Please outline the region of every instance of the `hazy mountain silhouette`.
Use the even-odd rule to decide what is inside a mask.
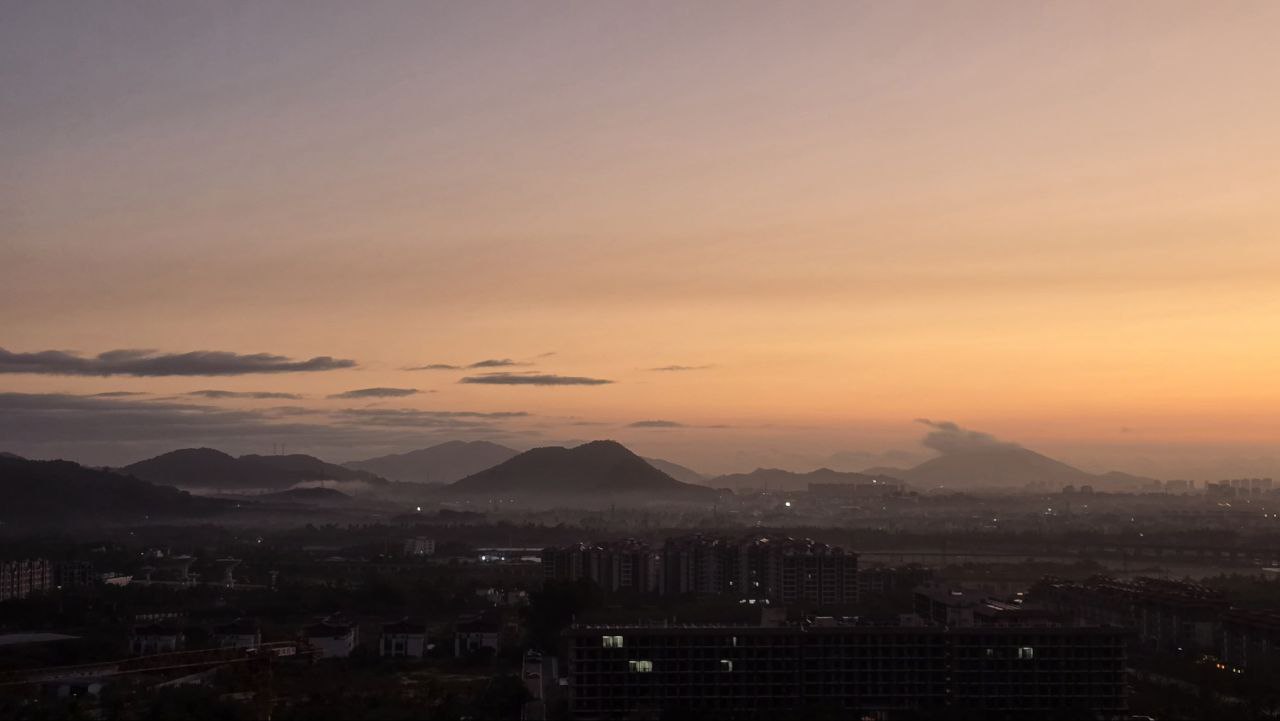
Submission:
[[[150,482],[184,488],[225,490],[244,489],[284,489],[304,481],[324,480],[386,482],[373,474],[327,463],[311,456],[299,454],[276,456],[247,455],[237,458],[217,450],[208,448],[177,450],[125,466],[121,471]]]
[[[370,472],[394,481],[421,483],[451,483],[478,472],[495,466],[517,455],[518,451],[489,441],[450,441],[430,447],[400,454],[387,455],[343,464],[348,468]]]
[[[623,495],[643,495],[645,500],[712,500],[718,492],[708,487],[680,482],[655,467],[616,441],[592,441],[573,448],[553,446],[531,449],[492,468],[476,473],[451,484],[447,490],[456,494],[489,494],[498,493],[542,498],[608,499]]]
[[[749,473],[728,474],[711,479],[708,483],[716,487],[751,488],[797,491],[807,490],[808,485],[812,483],[841,484],[865,484],[877,479],[891,480],[901,478],[897,476],[890,478],[888,474],[872,475],[861,473],[836,471],[826,468],[822,468],[806,473],[801,473],[773,468],[759,468]]]
[[[5,500],[0,506],[0,520],[6,526],[21,526],[36,523],[101,523],[136,522],[146,519],[192,517],[212,514],[230,506],[226,502],[193,496],[184,491],[154,484],[110,471],[91,469],[69,461],[34,461],[0,456],[0,494]]]
[[[28,460],[23,457],[16,454],[11,453],[7,452],[0,452],[0,458],[5,458],[13,460]]]
[[[1101,489],[1121,484],[1128,485],[1151,480],[1142,477],[1119,473],[1093,474],[1033,451],[1013,445],[1002,445],[945,453],[909,469],[880,467],[864,470],[865,474],[883,474],[897,477],[922,490],[938,486],[957,489],[984,488],[1021,489],[1031,485],[1056,490],[1065,485],[1095,484]]]
[[[377,483],[386,482],[378,474],[358,469],[351,469],[341,465],[329,463],[313,456],[302,454],[289,454],[287,455],[247,455],[239,457],[239,461],[269,466],[285,473],[296,475],[299,481],[317,480],[362,481]]]
[[[646,462],[675,479],[684,483],[695,484],[705,484],[709,476],[676,463],[661,459],[645,457]]]

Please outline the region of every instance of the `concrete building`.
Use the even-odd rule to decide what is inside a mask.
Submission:
[[[57,588],[66,589],[83,587],[92,584],[95,580],[93,564],[88,561],[64,561],[54,564],[53,575],[53,583]]]
[[[886,627],[851,625],[830,619],[825,623],[768,628],[744,626],[576,626],[565,632],[570,715],[582,719],[636,717],[648,714],[684,718],[703,714],[764,716],[768,714],[820,709],[830,713],[890,716],[961,712],[981,717],[1076,713],[1116,718],[1126,712],[1125,631],[1112,628],[994,628]]]
[[[1275,673],[1280,670],[1280,611],[1254,611],[1233,609],[1222,617],[1219,657],[1222,663],[1230,670],[1249,670]]]
[[[229,623],[213,627],[213,642],[220,648],[255,648],[261,645],[262,641],[261,631],[258,623],[252,619],[237,619]]]
[[[349,657],[356,647],[359,641],[358,625],[339,621],[332,619],[327,620],[307,627],[303,631],[303,636],[307,643],[316,649],[319,658],[344,658]]]
[[[1042,606],[1030,605],[994,598],[980,591],[957,588],[940,584],[933,583],[920,586],[914,591],[914,611],[927,624],[957,628],[972,627],[1018,626],[1022,627],[1056,625],[1062,620],[1061,614]]]
[[[176,652],[184,649],[186,642],[185,632],[175,627],[158,624],[151,624],[135,627],[130,635],[130,653],[134,655],[150,655]]]
[[[403,552],[405,556],[414,557],[419,557],[434,556],[436,549],[436,543],[434,539],[420,537],[410,538],[405,540],[403,548]]]
[[[648,545],[632,539],[596,544],[579,543],[572,546],[542,549],[543,581],[573,581],[589,579],[608,592],[650,593],[658,591],[656,568],[658,557]]]
[[[0,601],[24,598],[33,593],[43,593],[53,589],[53,566],[47,559],[26,559],[0,562]]]
[[[1123,580],[1100,576],[1078,583],[1050,582],[1040,596],[1059,613],[1088,622],[1134,628],[1140,642],[1150,651],[1169,652],[1194,649],[1212,651],[1217,649],[1217,633],[1220,620],[1229,608],[1229,602],[1221,593],[1194,583],[1154,578]]]
[[[661,556],[661,592],[667,595],[717,595],[737,592],[739,588],[736,569],[737,549],[736,545],[724,539],[697,534],[689,536],[666,539]]]
[[[424,657],[427,647],[427,636],[425,624],[413,622],[406,618],[396,622],[384,625],[379,644],[379,654],[383,657],[420,659]]]
[[[496,653],[501,648],[502,634],[502,624],[499,616],[495,613],[485,613],[464,617],[455,624],[454,643],[454,656],[462,657],[479,652],[483,649],[489,649]]]
[[[667,541],[662,554],[664,592],[671,595],[690,593],[705,594],[727,594],[746,599],[785,603],[806,603],[816,605],[838,605],[854,603],[858,597],[857,574],[857,555],[836,547],[806,539],[771,536],[750,537],[737,541],[696,535]]]

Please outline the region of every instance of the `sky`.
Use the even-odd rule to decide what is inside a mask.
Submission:
[[[908,463],[930,457],[919,418],[951,421],[1091,469],[1198,478],[1280,474],[1280,42],[1280,4],[1272,2],[537,2],[0,2],[0,450],[114,465],[187,444],[261,453],[283,446],[341,461],[459,438],[486,438],[524,447],[605,438],[709,472]]]

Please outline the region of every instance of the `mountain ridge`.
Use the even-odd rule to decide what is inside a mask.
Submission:
[[[172,451],[125,466],[117,470],[148,482],[175,487],[213,490],[286,489],[300,482],[317,480],[360,481],[385,484],[385,480],[374,474],[328,463],[309,455],[297,454],[275,456],[247,455],[235,457],[213,448],[187,448]]]
[[[374,473],[393,481],[444,484],[453,482],[506,461],[518,454],[517,450],[490,441],[467,441],[453,440],[416,450],[343,463],[343,467]]]
[[[520,454],[492,468],[473,474],[451,484],[446,490],[452,494],[466,495],[500,493],[527,496],[555,497],[559,496],[600,498],[631,494],[648,494],[652,499],[709,500],[715,497],[717,491],[709,487],[681,482],[664,473],[616,441],[600,440],[569,448],[554,446],[535,448]]]

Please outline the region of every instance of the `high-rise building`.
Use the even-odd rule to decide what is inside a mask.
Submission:
[[[575,581],[586,579],[593,581],[607,592],[649,593],[659,591],[655,570],[656,562],[655,554],[648,545],[632,539],[596,544],[577,544],[572,546],[544,549],[542,555],[544,581]]]
[[[730,595],[745,599],[785,603],[803,602],[818,605],[848,604],[857,600],[857,556],[842,549],[806,539],[765,536],[734,540],[697,534],[667,539],[658,555],[645,544],[632,540],[543,549],[542,562],[545,581],[593,580],[607,591],[653,592],[668,595]]]
[[[46,592],[52,588],[54,572],[52,563],[45,559],[20,560],[0,562],[0,600],[4,600],[25,598],[32,593]]]

